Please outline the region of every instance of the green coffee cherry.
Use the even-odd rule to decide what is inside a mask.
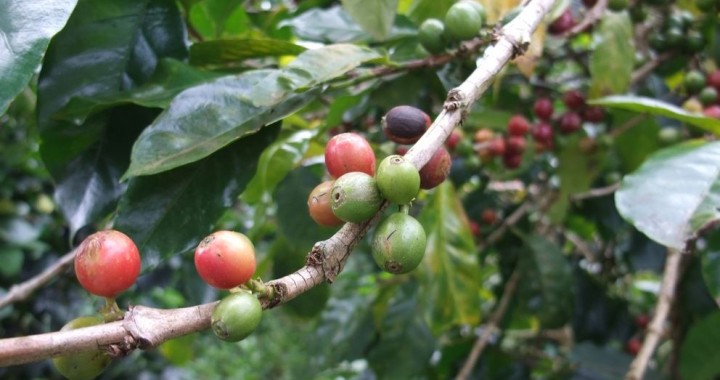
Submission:
[[[708,86],[708,87],[703,88],[699,94],[698,93],[698,98],[702,104],[706,106],[711,104],[717,101],[718,97],[718,95],[717,90],[713,87]]]
[[[696,70],[692,70],[687,73],[684,78],[684,86],[687,92],[691,94],[697,93],[704,88],[706,84],[705,75],[701,72]]]
[[[373,258],[381,269],[394,274],[404,274],[413,270],[421,263],[426,247],[426,234],[421,224],[414,218],[402,212],[398,212],[389,216],[377,226],[372,244],[372,250]]]
[[[405,160],[404,156],[392,155],[384,159],[379,166],[377,172],[376,177],[377,185],[383,197],[392,202],[400,204],[407,204],[415,198],[420,188],[420,176],[419,172],[413,164]]]
[[[418,32],[418,39],[423,48],[430,53],[435,54],[442,53],[445,49],[446,43],[443,37],[445,29],[443,22],[437,19],[426,19],[420,26]]]
[[[366,173],[358,172],[351,172],[343,175],[335,181],[331,193],[331,207],[333,212],[337,217],[346,222],[361,223],[369,219],[378,211],[383,200],[375,179]]]
[[[226,297],[217,304],[214,309],[211,318],[211,326],[214,333],[221,340],[232,342],[236,342],[245,338],[255,331],[260,323],[262,315],[262,307],[257,297],[248,292],[242,291],[243,292],[234,293]]]
[[[57,357],[52,360],[55,367],[62,375],[71,380],[88,380],[93,379],[100,375],[110,363],[112,359],[104,351],[97,349],[90,349],[92,350],[82,351]],[[72,320],[62,327],[60,331],[67,331],[97,325],[104,323],[104,319],[99,316],[84,316]]]
[[[459,2],[452,5],[448,10],[444,18],[445,28],[449,37],[458,40],[466,40],[474,37],[478,34],[483,23],[483,19],[474,6],[466,2]]]

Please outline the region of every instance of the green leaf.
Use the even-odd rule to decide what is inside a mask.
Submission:
[[[591,83],[589,93],[591,98],[611,94],[622,93],[626,91],[630,85],[632,73],[635,61],[635,51],[633,43],[633,26],[627,12],[605,12],[598,29],[593,35],[594,40],[589,62],[589,66],[591,77]]]
[[[189,17],[190,22],[197,32],[204,37],[208,39],[216,39],[226,35],[248,34],[252,25],[241,2],[222,0],[205,0],[197,3],[190,8]]]
[[[417,0],[412,3],[408,13],[409,18],[419,26],[425,19],[432,18],[443,20],[445,14],[455,1],[452,0]]]
[[[191,46],[190,53],[190,60],[193,65],[229,64],[236,64],[245,59],[251,58],[268,57],[287,55],[297,55],[305,51],[306,48],[287,41],[272,39],[267,39],[249,38],[247,39],[217,40],[196,43]]]
[[[279,131],[279,123],[238,140],[205,159],[177,169],[156,175],[134,178],[129,182],[127,191],[120,201],[118,214],[114,223],[115,228],[128,234],[138,245],[143,261],[143,269],[148,270],[162,261],[174,256],[192,251],[203,237],[212,232],[214,224],[223,213],[236,202],[237,197],[243,191],[255,172],[260,155],[264,149],[274,141]]]
[[[424,259],[416,272],[419,277],[426,317],[432,331],[437,333],[451,326],[467,324],[474,325],[479,323],[481,315],[478,288],[482,287],[482,280],[475,246],[469,226],[468,220],[453,186],[448,180],[433,191],[418,218],[425,229],[427,236],[427,246]]]
[[[260,158],[257,172],[249,184],[243,195],[243,199],[248,203],[253,204],[259,202],[264,194],[271,194],[274,189],[277,185],[301,160],[307,151],[311,140],[315,135],[317,131],[301,130],[293,133],[275,142],[264,151]]]
[[[626,173],[637,169],[646,159],[651,154],[660,148],[659,133],[660,128],[655,117],[646,117],[632,127],[626,130],[615,138],[613,145],[620,160],[623,172]],[[620,126],[638,116],[630,112],[616,109],[612,111],[612,119],[614,124]]]
[[[530,251],[520,255],[518,266],[521,274],[520,287],[520,293],[527,302],[528,310],[539,318],[541,325],[545,328],[552,328],[559,327],[568,322],[572,315],[573,307],[573,285],[572,270],[558,247],[542,237],[533,235],[524,239]]]
[[[73,9],[76,5],[77,0],[51,0],[42,2],[32,1],[6,1],[0,2],[0,40],[4,41],[0,45],[0,101],[0,115],[4,114],[9,104],[25,87],[37,68],[52,36],[56,34],[66,23]]]
[[[371,36],[361,29],[339,5],[325,9],[313,8],[292,19],[281,22],[279,26],[289,26],[294,32],[297,37],[301,39],[326,43],[361,42],[367,42],[371,40]]]
[[[690,380],[703,380],[716,378],[720,373],[720,347],[717,343],[720,339],[720,312],[715,312],[696,323],[691,326],[682,344],[679,363],[680,367],[680,373],[683,379]]]
[[[84,121],[87,116],[105,109],[122,104],[136,104],[146,107],[163,108],[167,107],[175,96],[186,89],[217,78],[223,74],[197,70],[191,66],[173,59],[163,59],[159,63],[155,72],[145,84],[129,91],[90,97],[76,97],[71,99],[67,106],[57,113],[55,118],[75,122]]]
[[[254,106],[250,99],[256,86],[268,75],[268,71],[251,71],[238,76],[223,77],[211,82],[190,88],[176,96],[168,107],[139,137],[132,150],[130,166],[122,178],[159,173],[199,160],[243,137],[255,133],[265,125],[281,119],[299,109],[315,98],[320,91],[312,90],[301,94],[284,96],[275,103],[260,107]]]
[[[560,179],[560,194],[549,211],[550,218],[555,223],[560,223],[564,220],[570,206],[569,195],[588,190],[599,171],[599,163],[593,153],[583,152],[579,144],[581,137],[577,136],[568,140],[567,143],[558,154],[558,169],[557,174]]]
[[[716,250],[712,250],[701,255],[700,257],[702,265],[702,271],[704,283],[714,300],[720,298],[720,251]]]
[[[720,120],[709,118],[699,114],[690,113],[674,105],[656,99],[633,96],[610,96],[604,98],[596,99],[589,102],[591,104],[614,108],[622,109],[639,113],[647,113],[652,115],[661,116],[680,121],[703,129],[717,135],[720,134]]]
[[[389,34],[395,17],[397,6],[397,0],[342,0],[341,2],[345,10],[356,23],[365,31],[370,34],[377,40],[384,40]]]
[[[718,219],[720,203],[720,142],[691,141],[655,152],[637,171],[624,177],[620,188],[615,195],[616,206],[622,217],[651,239],[663,245],[677,249],[683,249],[686,241],[695,236],[697,232],[707,224]]]

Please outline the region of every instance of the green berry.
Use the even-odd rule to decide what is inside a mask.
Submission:
[[[377,171],[376,179],[379,190],[386,199],[392,202],[400,204],[407,204],[415,198],[420,188],[420,176],[419,172],[413,164],[405,160],[404,156],[393,155],[384,159],[380,164]]]
[[[443,38],[443,36],[445,29],[443,22],[437,19],[427,19],[419,26],[418,37],[419,41],[423,48],[430,53],[435,54],[442,53],[445,49],[446,44]]]
[[[687,73],[684,78],[684,86],[687,92],[693,94],[698,92],[704,88],[706,84],[705,75],[701,72],[696,70],[692,70]]]
[[[236,342],[245,338],[255,331],[260,323],[262,315],[262,307],[258,299],[253,294],[243,291],[227,296],[216,305],[211,316],[211,326],[214,333],[221,340],[232,342]]]
[[[669,127],[664,127],[659,130],[658,135],[659,139],[662,144],[667,145],[672,144],[679,141],[681,136],[679,131],[677,128]]]
[[[111,359],[104,351],[97,349],[90,349],[92,350],[82,351],[57,357],[52,360],[55,367],[62,375],[69,379],[74,380],[93,379],[101,374],[110,363]],[[67,331],[85,327],[98,325],[104,323],[104,319],[99,316],[84,316],[72,320],[62,327],[60,331]]]
[[[361,223],[371,218],[379,209],[383,199],[377,186],[376,180],[369,175],[361,172],[351,172],[342,176],[335,181],[331,193],[331,207],[333,212],[337,217],[346,222]]]
[[[379,224],[376,229],[372,244],[372,250],[373,258],[381,269],[394,274],[403,274],[414,270],[421,262],[425,252],[427,239],[422,225],[412,217],[404,213],[400,212],[391,215]]]
[[[459,2],[450,7],[446,13],[444,22],[446,31],[450,37],[459,40],[467,40],[476,36],[483,24],[483,19],[474,6],[466,2]]]
[[[698,98],[702,104],[706,106],[711,104],[717,101],[718,98],[718,94],[716,89],[712,87],[709,86],[702,89],[698,96]]]

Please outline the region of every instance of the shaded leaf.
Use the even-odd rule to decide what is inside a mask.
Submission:
[[[703,227],[720,216],[718,209],[720,205],[720,184],[718,180],[720,173],[720,142],[705,143],[701,141],[692,141],[661,150],[652,155],[638,170],[624,177],[620,188],[615,195],[616,207],[623,218],[656,242],[675,249],[683,249],[686,241],[691,238]]]
[[[614,146],[621,163],[622,169],[624,173],[630,172],[637,169],[645,160],[649,155],[660,148],[661,144],[658,137],[660,128],[655,117],[645,117],[635,125],[617,136],[614,141]],[[613,124],[622,125],[633,120],[637,116],[631,112],[623,110],[616,109],[612,111]]]
[[[706,317],[699,322],[692,325],[689,330],[682,344],[680,352],[679,369],[683,379],[690,380],[702,380],[716,378],[720,373],[720,347],[717,343],[720,339],[720,312],[716,312]]]
[[[590,57],[589,65],[591,80],[589,94],[591,98],[611,94],[622,93],[626,91],[630,84],[633,69],[635,62],[635,51],[633,43],[633,26],[627,12],[605,12],[598,29],[593,35],[593,46]]]
[[[370,34],[377,40],[384,40],[389,34],[395,17],[397,6],[397,0],[341,0],[344,9],[357,24],[366,32]]]
[[[9,104],[22,90],[27,84],[38,67],[51,38],[65,25],[73,9],[76,5],[77,0],[51,0],[42,2],[30,1],[6,1],[0,2],[0,40],[4,41],[0,45],[0,101],[0,115],[4,114]]]
[[[706,117],[700,114],[690,113],[679,107],[656,99],[634,96],[610,96],[589,101],[590,104],[601,105],[606,107],[622,109],[639,113],[646,113],[658,116],[662,116],[696,126],[715,134],[720,134],[720,120]]]
[[[190,8],[189,17],[190,22],[198,33],[208,39],[216,39],[226,35],[235,35],[249,32],[252,25],[243,7],[241,2],[222,0],[203,0],[194,5]],[[230,30],[230,33],[225,32]]]
[[[437,333],[451,326],[465,324],[474,325],[480,322],[480,299],[477,289],[482,287],[482,279],[468,220],[452,184],[447,181],[434,190],[418,218],[425,229],[427,236],[427,248],[421,266],[415,271],[420,278],[422,302],[425,308],[426,319],[432,331]]]
[[[193,250],[202,238],[211,232],[215,223],[228,207],[232,206],[255,172],[260,155],[265,148],[274,141],[281,126],[277,124],[240,139],[205,159],[177,169],[156,175],[134,178],[129,182],[127,191],[120,201],[118,214],[115,219],[114,228],[127,233],[137,244],[143,260],[143,269],[148,270],[163,260]]]
[[[571,194],[582,192],[589,189],[600,168],[600,163],[595,154],[581,151],[580,136],[575,136],[566,144],[558,154],[558,169],[557,174],[560,179],[560,193],[549,211],[549,215],[553,222],[558,223],[563,221],[568,211],[570,204],[569,198]]]
[[[296,55],[304,52],[306,48],[287,41],[271,39],[250,39],[215,40],[196,43],[191,46],[190,53],[191,64],[198,65],[237,63],[245,59],[252,58],[288,55]]]

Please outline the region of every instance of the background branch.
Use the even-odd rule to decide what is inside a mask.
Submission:
[[[75,250],[72,251],[64,255],[57,261],[36,276],[24,282],[12,286],[7,293],[0,298],[0,309],[12,303],[24,300],[30,296],[35,290],[49,282],[58,275],[68,269],[73,262],[75,254]]]

